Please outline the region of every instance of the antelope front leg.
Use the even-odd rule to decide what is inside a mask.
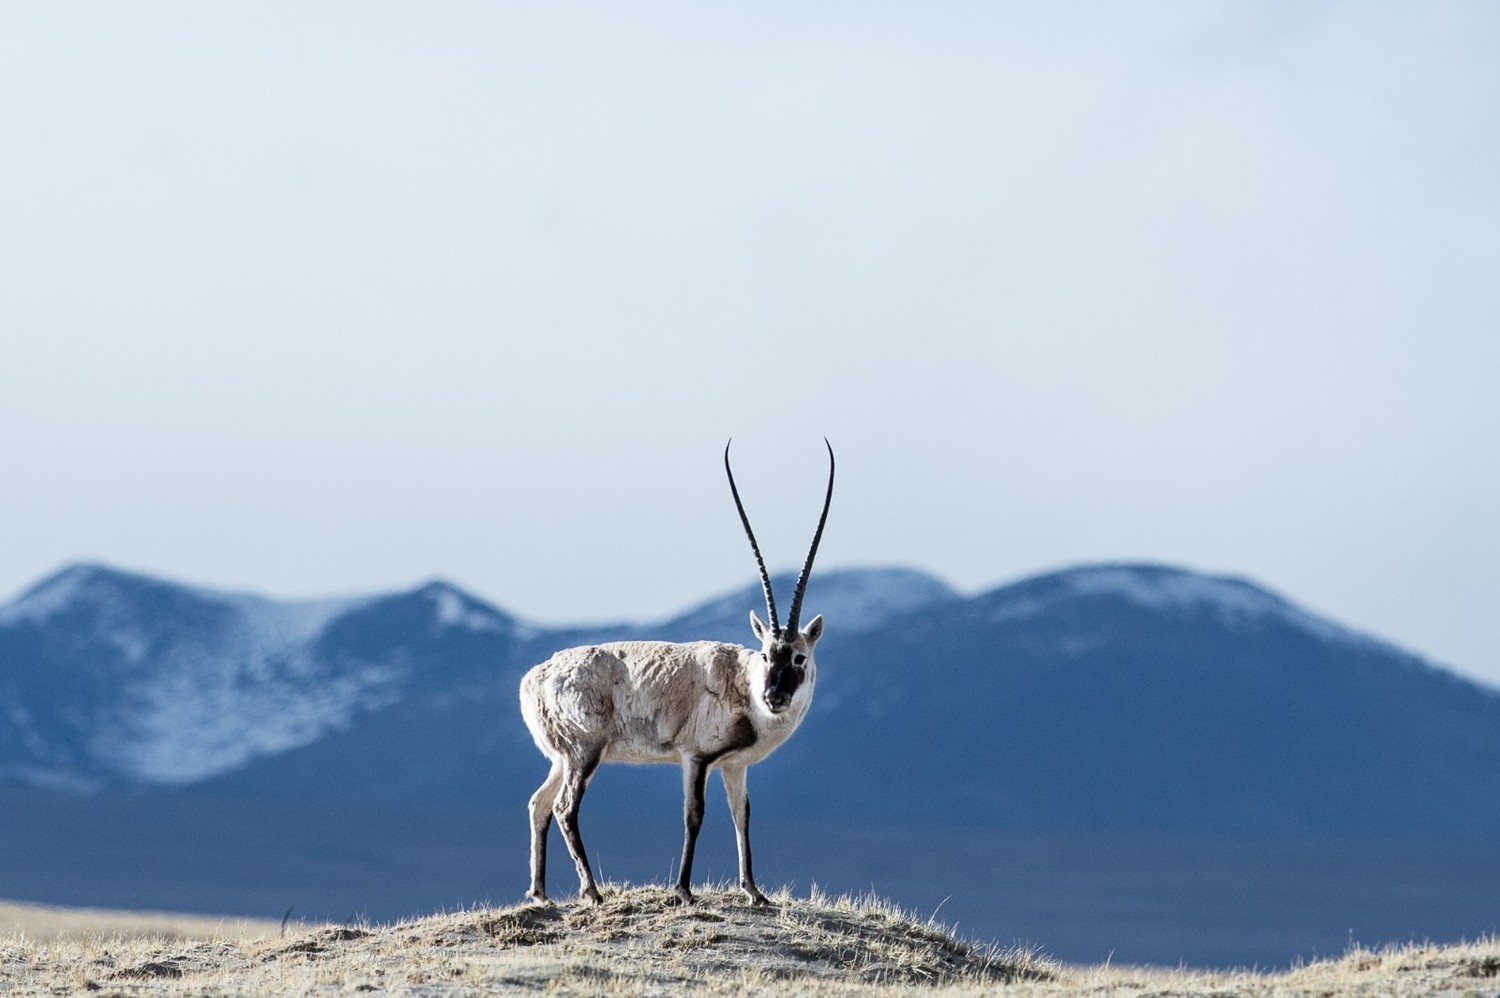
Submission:
[[[700,756],[687,756],[683,762],[684,811],[685,837],[678,882],[675,891],[676,895],[683,903],[690,904],[695,901],[690,888],[690,881],[696,842],[703,818],[705,787],[709,762]]]
[[[737,835],[737,844],[739,864],[739,885],[753,905],[765,905],[770,903],[754,882],[749,835],[749,822],[750,812],[747,788],[747,772],[745,767],[739,766],[733,767],[725,766],[720,770]]]

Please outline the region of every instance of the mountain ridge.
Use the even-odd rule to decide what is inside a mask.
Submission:
[[[873,590],[851,616],[847,605],[825,615],[845,630],[861,630],[887,622],[891,617],[943,603],[1011,600],[1022,591],[1069,586],[1076,592],[1116,592],[1156,607],[1208,602],[1228,619],[1251,610],[1281,614],[1332,638],[1356,640],[1397,651],[1487,689],[1492,685],[1460,673],[1393,640],[1351,627],[1304,608],[1269,587],[1245,575],[1206,572],[1164,562],[1111,560],[1082,563],[1041,571],[967,592],[959,591],[934,574],[907,566],[845,566],[817,572],[815,590],[834,598],[856,596],[860,586]],[[731,613],[743,621],[749,612],[765,613],[760,584],[752,582],[642,622],[621,617],[601,622],[576,621],[548,622],[515,614],[469,589],[439,575],[390,592],[315,597],[273,597],[253,592],[182,583],[159,575],[87,560],[67,563],[0,604],[0,628],[56,610],[87,583],[103,580],[116,585],[141,586],[223,603],[276,609],[290,616],[299,613],[325,619],[376,601],[425,594],[441,605],[444,623],[456,623],[459,612],[473,611],[505,620],[525,635],[626,630],[641,636],[660,635],[660,640],[698,640],[681,632],[706,618],[718,627]],[[777,592],[794,588],[796,574],[784,571],[771,576]],[[470,624],[485,630],[495,625],[471,617]],[[1020,617],[1032,607],[1017,607],[1007,611]]]
[[[830,620],[819,650],[820,682],[809,719],[788,748],[758,766],[779,788],[759,809],[786,816],[837,812],[914,821],[934,816],[1026,827],[1171,825],[1195,830],[1478,834],[1500,811],[1481,798],[1500,784],[1500,694],[1403,649],[1318,616],[1256,582],[1157,564],[1110,562],[1059,569],[965,596],[929,574],[903,567],[820,571],[810,582],[806,608]],[[0,698],[12,723],[0,730],[0,782],[81,790],[150,786],[213,794],[483,805],[529,793],[541,761],[518,718],[515,689],[522,671],[563,646],[616,639],[749,640],[748,613],[764,606],[755,582],[655,622],[550,627],[523,620],[441,578],[393,593],[324,601],[285,601],[205,590],[85,564],[54,573],[0,609]],[[650,810],[676,797],[675,782],[630,774],[591,798],[602,811]],[[1386,803],[1381,772],[1395,775],[1396,801]],[[803,755],[821,760],[820,774],[797,765]]]

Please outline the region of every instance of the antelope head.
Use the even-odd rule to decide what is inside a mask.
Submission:
[[[770,623],[763,622],[753,609],[750,613],[750,628],[761,645],[760,662],[765,669],[750,677],[752,697],[774,716],[786,713],[798,699],[799,690],[804,693],[801,701],[804,709],[815,679],[814,647],[824,631],[821,614],[799,629],[801,605],[828,514],[833,490],[835,463],[831,446],[825,438],[830,464],[827,490],[821,515],[792,599],[787,625],[784,629],[779,622],[770,577],[739,495],[729,461],[729,444],[725,451],[725,467],[734,501],[758,566]]]

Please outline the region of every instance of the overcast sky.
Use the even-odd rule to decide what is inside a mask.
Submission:
[[[828,435],[841,463],[821,566],[911,564],[970,592],[1078,561],[1144,559],[1249,576],[1324,614],[1500,684],[1500,465],[1500,7],[1491,2],[632,4],[46,3],[0,5],[0,600],[66,562],[85,558],[201,584],[286,597],[372,592],[443,576],[521,615],[548,622],[657,617],[754,577],[719,461],[732,434],[742,492],[773,569],[799,565],[821,501]]]

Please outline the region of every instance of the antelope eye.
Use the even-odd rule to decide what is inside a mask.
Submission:
[[[794,657],[794,663],[798,665],[803,664],[806,660],[806,655],[799,654]]]

